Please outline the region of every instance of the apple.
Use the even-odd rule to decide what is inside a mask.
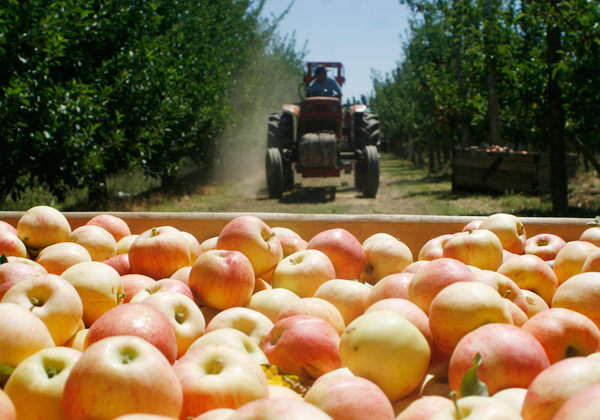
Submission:
[[[175,334],[177,346],[177,358],[182,357],[193,343],[204,334],[206,325],[204,317],[201,311],[192,299],[181,293],[167,292],[156,293],[143,300],[141,304],[150,306],[158,310],[164,314],[169,321]]]
[[[299,315],[285,318],[277,321],[265,340],[263,350],[270,363],[275,365],[284,370],[298,376],[305,385],[312,385],[317,378],[328,372],[341,367],[341,361],[339,348],[340,344],[340,336],[332,325],[320,318],[312,316]]]
[[[283,227],[277,226],[271,228],[278,238],[286,237],[290,237],[299,239],[303,239],[302,238],[298,233],[291,229]]]
[[[206,324],[208,325],[213,318],[219,313],[221,312],[220,310],[206,306],[199,305],[200,309],[205,319]]]
[[[389,234],[380,232],[380,233],[373,234],[363,241],[362,245],[363,247],[369,242],[373,240],[379,240],[383,239],[390,240],[399,240],[399,238]]]
[[[245,305],[246,308],[252,309],[267,316],[273,323],[277,322],[279,315],[285,306],[293,302],[300,300],[301,298],[293,292],[284,288],[272,289],[256,292]]]
[[[0,301],[7,291],[14,285],[23,280],[30,279],[42,274],[39,270],[32,266],[15,261],[10,261],[0,265]]]
[[[129,257],[131,268],[133,273],[146,275],[157,280],[167,278],[177,271],[179,268],[191,265],[190,252],[189,247],[183,234],[178,230],[169,226],[162,226],[164,227],[153,228],[142,233],[132,243],[129,250]]]
[[[0,229],[0,249],[5,256],[14,256],[24,258],[28,258],[29,254],[25,245],[17,235],[9,231],[4,229]]]
[[[416,326],[426,339],[431,348],[433,344],[433,339],[430,328],[429,319],[425,313],[417,306],[408,300],[399,298],[387,298],[376,302],[367,308],[365,312],[366,313],[383,310],[388,310],[396,312],[403,316],[414,325]]]
[[[497,272],[508,277],[516,283],[519,288],[529,290],[539,295],[549,306],[558,286],[558,280],[556,275],[550,266],[539,257],[535,255],[525,254],[509,260],[504,263],[498,268]]]
[[[468,265],[482,269],[495,271],[499,268],[503,261],[503,251],[502,244],[496,235],[491,231],[484,229],[479,229],[459,233],[447,241],[443,249],[443,257],[456,259]]]
[[[495,233],[500,240],[503,248],[510,252],[517,254],[523,254],[525,248],[526,238],[526,231],[521,221],[514,215],[502,213],[496,213],[485,218],[480,225],[478,229],[486,229]]]
[[[82,245],[90,254],[92,261],[98,261],[102,262],[116,255],[117,255],[117,243],[112,234],[102,227],[93,225],[85,225],[77,228],[71,232],[69,239],[70,242],[76,243]]]
[[[183,267],[176,271],[176,272],[169,278],[178,280],[186,284],[186,286],[189,282],[189,275],[191,271],[192,267],[193,266],[189,266],[187,267]]]
[[[327,281],[335,278],[336,275],[334,266],[327,256],[323,252],[313,249],[307,249],[293,254],[281,260],[274,270],[271,280],[271,284],[273,288],[284,288],[290,290],[300,297],[312,297],[318,288]]]
[[[596,384],[588,387],[579,392],[567,400],[556,413],[552,418],[554,420],[567,420],[571,419],[586,420],[593,420],[597,418],[598,414],[598,402],[600,399],[600,384]]]
[[[181,231],[188,245],[190,252],[190,260],[192,265],[202,252],[202,250],[199,241],[189,232]]]
[[[127,274],[120,277],[122,282],[124,295],[123,303],[129,303],[134,296],[140,291],[150,286],[157,281],[145,275],[135,274]]]
[[[589,272],[600,272],[600,248],[596,250],[589,254],[584,263],[581,271],[582,273]]]
[[[176,279],[167,278],[167,279],[158,280],[151,283],[143,289],[139,291],[131,298],[130,303],[139,303],[155,293],[170,292],[176,292],[184,295],[193,301],[194,299],[193,293],[188,285]]]
[[[234,414],[227,418],[227,420],[304,420],[308,419],[313,420],[332,420],[332,418],[320,409],[312,404],[294,399],[278,398],[262,398],[246,404],[236,410]]]
[[[55,347],[54,341],[43,321],[28,310],[17,304],[11,303],[0,303],[0,319],[4,320],[0,325],[0,362],[0,366],[13,369],[25,359],[43,348]],[[2,371],[0,371],[0,389],[7,380],[7,375]]]
[[[555,259],[558,252],[567,244],[560,236],[546,233],[547,234],[539,234],[529,238],[526,241],[524,253],[529,254],[536,255],[546,261],[551,261]]]
[[[308,242],[302,239],[289,236],[283,236],[276,235],[281,244],[283,253],[283,258],[284,258],[296,252],[302,251],[307,249]]]
[[[81,245],[75,243],[65,242],[50,245],[42,249],[35,260],[46,269],[48,273],[60,275],[69,268],[79,263],[92,261],[91,256],[87,250]]]
[[[232,328],[220,328],[206,333],[200,337],[188,348],[188,352],[192,352],[196,348],[214,344],[225,345],[243,351],[255,360],[258,364],[269,364],[267,357],[259,346],[245,334],[239,330]]]
[[[429,324],[433,338],[437,346],[443,353],[451,355],[461,339],[469,333],[484,325],[492,323],[513,324],[511,313],[498,292],[488,285],[477,282],[458,282],[448,286],[439,292],[431,303],[429,310]]]
[[[92,324],[86,337],[85,351],[95,343],[107,337],[120,336],[137,336],[149,342],[162,352],[170,363],[174,363],[177,357],[177,339],[170,321],[165,314],[152,306],[132,303],[120,305],[107,311]]]
[[[124,237],[117,242],[117,254],[128,254],[130,249],[131,245],[139,235],[137,234],[133,234],[125,237]]]
[[[569,399],[590,386],[600,383],[600,360],[584,357],[574,357],[562,360],[554,364],[539,374],[530,385],[524,400],[521,414],[524,420],[550,420]]]
[[[344,320],[338,309],[332,303],[320,298],[313,297],[311,298],[302,298],[298,301],[291,303],[283,308],[278,318],[280,320],[289,317],[300,315],[306,315],[318,317],[324,320],[333,326],[340,336],[344,332],[345,326]]]
[[[183,394],[181,385],[171,365],[164,355],[157,348],[140,337],[132,336],[115,336],[105,338],[88,347],[72,369],[65,385],[63,402],[66,418],[70,420],[87,420],[92,419],[111,420],[125,414],[136,413],[146,413],[178,418],[183,405]]]
[[[51,274],[37,276],[20,282],[13,286],[4,296],[1,302],[9,302],[17,304],[28,310],[43,321],[52,337],[55,345],[60,346],[67,342],[77,331],[82,320],[83,310],[82,300],[74,287],[67,281],[59,276]]]
[[[0,391],[0,420],[16,420],[17,418],[16,410],[14,405],[10,398],[6,394],[1,388]]]
[[[492,398],[503,401],[513,408],[516,412],[521,413],[524,399],[527,392],[527,388],[508,388],[495,393]]]
[[[414,274],[421,268],[425,265],[429,263],[429,261],[425,260],[420,260],[412,263],[407,266],[402,272],[403,273],[409,273]]]
[[[420,397],[409,404],[396,418],[396,420],[427,420],[444,408],[452,405],[452,401],[448,398],[434,395]]]
[[[487,385],[490,396],[501,390],[509,388],[527,388],[540,372],[549,367],[550,363],[542,346],[532,334],[513,325],[498,323],[484,325],[469,333],[461,339],[451,356],[448,374],[450,386],[453,391],[460,392],[460,384],[465,374],[473,365],[473,360],[476,354],[480,353],[482,362],[478,369],[479,379]]]
[[[273,327],[274,323],[265,315],[255,310],[243,307],[235,307],[223,311],[214,316],[210,322],[206,327],[206,333],[219,329],[226,328],[233,328],[238,330],[245,334],[252,340],[262,349],[265,338]]]
[[[33,260],[26,258],[12,256],[8,256],[7,258],[8,262],[17,262],[28,265],[32,267],[37,269],[41,274],[47,274],[47,270],[42,266],[38,263]]]
[[[7,222],[0,220],[0,229],[6,230],[16,235],[18,234],[17,229],[12,225]]]
[[[404,243],[396,239],[373,239],[365,242],[363,246],[366,261],[363,272],[360,275],[360,281],[374,285],[380,280],[385,277],[392,274],[401,273],[407,266],[413,262],[412,252]]]
[[[348,325],[341,338],[340,347],[340,353],[343,364],[354,374],[369,380],[379,386],[392,403],[405,397],[415,390],[422,382],[427,372],[431,354],[429,345],[420,330],[404,317],[396,312],[385,310],[363,314]]]
[[[549,305],[537,294],[531,291],[523,289],[522,292],[525,297],[526,302],[527,306],[527,314],[528,318],[532,317],[536,314],[545,310],[549,309]]]
[[[483,221],[483,219],[476,219],[471,221],[464,226],[461,231],[463,232],[467,232],[471,230],[476,230],[480,228],[481,224]]]
[[[159,415],[151,414],[127,414],[118,417],[113,420],[173,420],[173,417],[168,417]]]
[[[255,277],[259,277],[271,271],[283,258],[283,251],[280,243],[271,229],[266,223],[256,216],[246,215],[248,216],[240,216],[230,221],[220,232],[216,245],[216,249],[229,250],[235,250],[244,254],[250,261],[254,270]]]
[[[476,277],[466,264],[454,259],[448,258],[440,258],[430,262],[415,274],[412,278],[409,285],[409,294],[410,300],[418,306],[427,314],[429,313],[429,307],[431,302],[440,291],[447,286],[453,283],[460,282],[477,282]]]
[[[25,245],[32,256],[36,256],[40,250],[50,245],[68,241],[71,231],[71,227],[65,216],[59,211],[52,207],[46,206],[35,206],[26,211],[20,218],[17,224],[17,236]]]
[[[82,352],[85,350],[85,342],[87,334],[90,330],[85,328],[76,332],[72,338],[63,345],[66,347],[72,348],[78,350]]]
[[[550,307],[565,308],[578,312],[588,317],[600,328],[600,272],[589,272],[575,275],[567,281],[560,285],[551,303]]]
[[[448,240],[452,239],[455,236],[452,234],[444,234],[433,238],[427,241],[420,250],[418,256],[418,260],[421,261],[421,260],[430,261],[443,257],[443,249]]]
[[[107,259],[101,262],[114,268],[121,276],[133,274],[129,261],[129,257],[128,254],[119,254]]]
[[[505,304],[508,310],[511,315],[513,325],[521,327],[527,322],[528,318],[527,314],[523,310],[510,300],[506,298],[503,298]]]
[[[13,402],[18,414],[18,419],[64,419],[65,415],[63,407],[63,393],[66,381],[73,367],[82,354],[80,351],[65,347],[44,348],[24,360],[15,368],[3,389]]]
[[[505,275],[492,270],[481,270],[474,273],[477,280],[483,283],[485,283],[495,288],[500,295],[511,301],[527,314],[528,306],[524,295],[520,287],[511,279]]]
[[[298,393],[290,388],[286,387],[285,385],[281,385],[269,384],[269,398],[282,398],[293,399],[297,400],[302,401],[304,400],[302,396]]]
[[[117,216],[108,214],[100,214],[91,218],[85,225],[92,225],[101,227],[110,233],[114,238],[117,243],[122,239],[132,234],[128,224],[124,220]]]
[[[117,271],[111,267],[103,263],[90,261],[76,264],[64,271],[61,276],[74,286],[78,293],[83,303],[83,320],[86,327],[90,326],[104,313],[122,303],[125,297],[121,278]]]
[[[201,246],[201,250],[204,252],[209,250],[216,249],[216,244],[218,240],[218,236],[214,237],[212,237],[205,240],[200,244]]]
[[[581,235],[579,239],[581,241],[586,241],[592,243],[597,246],[600,246],[600,227],[596,226],[592,226],[594,227],[587,228]]]
[[[353,280],[359,278],[365,266],[366,257],[361,244],[355,236],[345,229],[339,228],[324,230],[311,238],[307,245],[307,249],[315,249],[324,253],[331,261],[335,269],[335,278]]]
[[[581,273],[584,264],[589,255],[598,249],[598,247],[592,243],[585,241],[570,241],[558,252],[554,262],[553,269],[560,285],[562,284],[573,276]]]
[[[197,299],[204,304],[220,310],[242,306],[251,298],[255,283],[254,271],[250,260],[241,252],[233,250],[209,250],[201,254],[193,264],[188,280],[188,285]]]
[[[430,418],[430,420],[454,420],[458,418],[471,419],[487,419],[518,420],[522,420],[520,414],[516,410],[506,403],[500,400],[484,396],[467,396],[459,399],[456,403],[464,417],[457,414],[457,408],[453,405],[448,405],[444,407]]]
[[[334,305],[338,310],[342,316],[345,325],[349,324],[353,320],[364,313],[367,307],[367,299],[371,290],[368,286],[357,281],[351,281],[339,279],[332,279],[321,285],[314,294],[314,297],[323,299]]]
[[[255,278],[255,283],[254,288],[252,294],[254,294],[260,291],[265,290],[272,289],[272,288],[271,284],[261,278],[257,278],[256,280]]]
[[[600,330],[589,318],[577,312],[567,309],[555,307],[539,313],[529,319],[522,328],[532,334],[543,345],[551,365],[567,357],[584,356],[600,351]]]
[[[224,345],[215,344],[196,348],[191,350],[174,364],[173,369],[182,386],[184,399],[180,419],[184,420],[190,417],[195,417],[215,408],[229,408],[236,409],[246,403],[262,398],[268,397],[268,383],[263,369],[258,362],[244,351]]]
[[[304,401],[312,404],[319,408],[336,420],[363,420],[368,418],[382,420],[395,420],[394,410],[390,401],[380,388],[372,382],[363,378],[357,377],[331,376],[326,378],[320,377],[305,394]]]
[[[408,290],[410,282],[414,274],[408,273],[400,273],[387,276],[382,279],[370,289],[366,304],[369,307],[379,300],[391,298],[399,298],[409,300],[409,294]]]
[[[216,408],[218,409],[213,409],[206,412],[194,418],[194,420],[226,420],[235,413],[235,409],[223,408]],[[138,419],[130,419],[131,420],[138,420]],[[123,420],[128,420],[127,418]],[[143,419],[139,419],[140,420],[145,420]],[[268,386],[271,387],[271,385]],[[150,420],[152,419],[147,419]]]

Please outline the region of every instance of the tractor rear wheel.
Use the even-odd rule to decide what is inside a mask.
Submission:
[[[279,149],[275,147],[271,147],[267,149],[266,160],[266,167],[267,187],[269,198],[275,198],[279,199],[282,197],[284,189],[284,183],[283,162],[281,154]]]
[[[363,151],[364,163],[363,193],[366,198],[375,198],[379,187],[380,167],[379,153],[376,146],[372,145],[367,145]]]
[[[358,160],[355,164],[354,179],[355,187],[357,191],[362,192],[363,188],[364,169],[364,165],[362,161],[362,160]]]

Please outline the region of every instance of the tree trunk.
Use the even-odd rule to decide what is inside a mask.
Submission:
[[[435,153],[435,148],[433,136],[430,133],[428,141],[428,154],[429,172],[432,173],[436,172]]]
[[[487,82],[488,88],[488,99],[489,103],[488,107],[490,130],[490,145],[501,145],[501,132],[500,111],[498,93],[496,86],[497,82],[497,71],[494,60],[489,63],[489,73]]]
[[[460,30],[456,28],[453,28],[454,35],[453,37],[455,40],[452,47],[455,64],[455,76],[458,86],[458,93],[461,104],[461,113],[460,117],[462,136],[462,147],[468,147],[473,144],[472,138],[471,117],[466,113],[467,99],[467,90],[465,84],[461,65],[462,61],[461,52],[461,46],[460,37],[458,33]],[[457,0],[453,0],[453,8],[456,9]]]
[[[568,202],[567,177],[565,157],[566,150],[565,143],[565,113],[562,98],[562,94],[557,75],[553,75],[555,65],[560,61],[559,51],[561,47],[561,33],[559,27],[549,24],[546,37],[548,68],[548,109],[546,114],[547,122],[547,135],[549,143],[549,152],[551,172],[551,195],[553,208],[554,212],[560,215],[564,215],[568,209]]]

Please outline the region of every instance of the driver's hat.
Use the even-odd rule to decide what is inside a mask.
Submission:
[[[315,67],[315,71],[314,74],[316,75],[321,74],[325,74],[327,73],[327,69],[325,65],[321,64],[320,64]]]

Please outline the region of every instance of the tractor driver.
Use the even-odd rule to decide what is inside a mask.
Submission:
[[[327,68],[323,65],[319,65],[315,67],[315,79],[311,82],[307,88],[307,96],[321,96],[336,97],[341,100],[342,94],[340,86],[336,80],[327,76]]]

